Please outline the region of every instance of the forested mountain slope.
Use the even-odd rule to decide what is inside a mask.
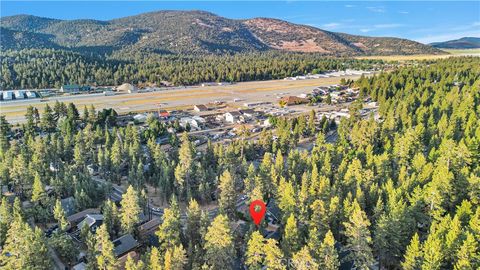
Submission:
[[[108,21],[86,20],[59,20],[26,15],[20,15],[0,18],[0,27],[25,33],[22,40],[16,39],[21,44],[15,47],[11,35],[2,35],[2,49],[30,48],[26,44],[38,44],[47,35],[49,41],[57,46],[69,48],[84,52],[97,52],[102,53],[143,51],[152,53],[213,54],[248,52],[257,52],[273,50],[305,52],[315,52],[327,55],[367,55],[376,54],[380,55],[399,54],[438,54],[443,52],[430,46],[404,39],[362,37],[325,31],[314,27],[299,25],[275,19],[261,18],[246,20],[235,20],[221,17],[211,13],[202,11],[157,11]],[[41,36],[32,33],[46,34]]]
[[[357,69],[370,69],[380,66],[382,60],[364,60],[327,58],[319,54],[308,54],[269,52],[228,55],[187,56],[177,55],[153,55],[146,53],[116,54],[106,59],[97,55],[89,56],[75,52],[62,50],[38,49],[26,50],[0,52],[1,67],[0,89],[14,89],[59,87],[64,84],[117,85],[127,82],[133,83],[148,82],[160,85],[162,81],[168,81],[176,85],[188,85],[202,82],[221,81],[235,82],[257,80],[282,79],[286,77],[306,74],[311,72],[316,73],[324,71],[350,68]],[[117,57],[126,59],[117,61]]]

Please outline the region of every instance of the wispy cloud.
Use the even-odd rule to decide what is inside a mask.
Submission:
[[[336,22],[332,22],[332,23],[323,24],[322,26],[323,28],[332,29],[336,29],[340,27],[341,25],[341,24]]]
[[[405,11],[398,11],[399,14],[408,14],[411,12]]]
[[[377,13],[385,13],[386,11],[384,7],[380,7],[372,6],[370,7],[366,7],[369,11]]]
[[[395,23],[391,23],[389,24],[378,24],[374,25],[374,28],[379,29],[385,29],[396,28],[403,27],[406,25],[402,24]]]
[[[365,33],[370,32],[374,29],[368,28],[363,28],[358,30],[363,33]]]
[[[348,5],[344,5],[344,7],[348,8],[352,8],[356,6],[355,5],[347,4]]]
[[[445,34],[433,35],[428,35],[424,37],[420,38],[416,38],[415,40],[422,43],[428,44],[428,43],[445,41],[462,38],[463,37],[469,36],[473,36],[480,37],[480,32],[478,31],[464,31],[466,32],[461,32]]]

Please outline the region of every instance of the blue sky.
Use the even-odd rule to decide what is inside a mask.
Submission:
[[[332,31],[371,36],[392,36],[412,39],[425,43],[448,40],[466,36],[475,36],[480,37],[480,1],[459,2],[441,1],[428,1],[424,2],[410,1],[271,1],[213,1],[209,2],[197,1],[92,1],[7,1],[1,0],[0,16],[7,16],[19,14],[29,14],[46,17],[64,19],[81,19],[85,18],[107,20],[151,11],[167,9],[172,10],[191,10],[196,9],[209,11],[225,17],[239,19],[258,17],[269,17],[281,19],[296,23],[305,24]]]

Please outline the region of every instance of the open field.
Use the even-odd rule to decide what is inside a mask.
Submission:
[[[471,55],[480,56],[480,48],[476,49],[442,49],[445,51],[455,55]]]
[[[286,80],[278,80],[246,82],[222,86],[211,86],[203,87],[195,86],[178,89],[144,93],[120,94],[113,96],[105,96],[101,94],[77,95],[49,98],[43,101],[39,99],[21,100],[0,103],[0,115],[5,115],[9,122],[14,124],[23,122],[26,109],[29,105],[37,107],[41,113],[46,103],[52,106],[56,100],[68,103],[73,102],[81,112],[84,106],[94,105],[96,109],[113,108],[119,113],[140,112],[154,110],[160,107],[164,109],[183,109],[195,104],[201,104],[216,101],[222,101],[230,103],[234,106],[240,106],[246,102],[262,101],[277,102],[276,95],[296,95],[307,92],[318,86],[336,84],[340,82],[341,78],[358,79],[359,75],[349,76],[324,78],[292,81]],[[239,99],[241,100],[233,104],[233,99]]]
[[[427,60],[442,59],[450,57],[463,56],[480,56],[480,49],[458,50],[452,50],[444,49],[442,50],[450,54],[438,55],[426,55],[428,54],[420,55],[404,55],[382,56],[365,56],[357,57],[357,59],[379,59],[387,61],[400,61],[423,60]]]

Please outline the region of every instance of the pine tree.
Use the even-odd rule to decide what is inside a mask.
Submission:
[[[57,221],[61,230],[64,231],[67,229],[68,223],[67,219],[66,218],[65,212],[61,204],[61,202],[58,198],[56,201],[56,203],[53,212],[54,213],[54,217]]]
[[[282,177],[280,179],[279,187],[278,189],[282,192],[278,192],[278,205],[282,212],[284,219],[288,218],[291,214],[295,213],[296,205],[297,205],[296,200],[296,196],[292,183],[288,182]]]
[[[119,223],[119,216],[118,209],[114,202],[109,199],[105,201],[102,209],[102,213],[104,217],[104,219],[103,223],[107,225],[107,229],[110,235],[114,235],[117,230]]]
[[[165,254],[164,263],[164,270],[180,270],[185,269],[185,268],[187,261],[186,255],[185,251],[181,245],[179,245],[171,249],[167,250]]]
[[[48,132],[50,132],[54,130],[56,126],[56,123],[55,118],[53,114],[53,112],[51,108],[48,104],[46,104],[42,116],[41,120],[40,125],[43,131]]]
[[[438,236],[435,231],[431,231],[425,242],[423,246],[423,251],[422,249],[423,257],[422,270],[431,270],[442,269],[443,260],[442,247],[441,239]]]
[[[406,251],[404,261],[402,264],[403,269],[408,270],[417,270],[421,269],[422,261],[422,252],[418,234],[416,233],[413,237]]]
[[[186,132],[182,136],[181,140],[182,142],[181,146],[179,150],[179,161],[175,170],[175,181],[176,179],[175,185],[180,195],[187,195],[191,192],[190,185],[192,181],[194,165],[194,159],[196,151],[193,145],[190,141]]]
[[[136,263],[130,255],[131,254],[127,254],[127,259],[125,265],[125,270],[142,270],[144,269],[144,265],[142,261],[140,260],[137,262]]]
[[[136,225],[139,221],[140,217],[141,209],[139,205],[139,199],[137,193],[132,186],[129,186],[126,193],[122,195],[122,199],[121,203],[122,207],[121,216],[121,222],[122,230],[126,233],[132,233]]]
[[[110,159],[113,170],[115,172],[115,176],[114,177],[118,178],[120,170],[120,167],[122,163],[122,149],[120,143],[121,142],[117,139],[116,139],[112,146],[110,154]]]
[[[455,270],[471,270],[480,268],[480,254],[479,245],[475,238],[473,234],[467,231],[465,239],[462,244],[458,250],[456,255],[456,259],[454,267]]]
[[[258,231],[254,231],[250,237],[250,238],[247,244],[247,248],[245,256],[246,256],[246,260],[245,262],[249,269],[262,269],[262,265],[264,264],[265,250],[264,246],[265,246],[264,242],[265,240],[264,238]]]
[[[96,232],[96,243],[98,250],[99,248],[99,253],[96,259],[99,270],[112,270],[117,269],[116,263],[116,259],[114,253],[114,246],[111,240],[107,229],[105,224],[102,224]]]
[[[272,239],[267,239],[266,242],[264,246],[265,254],[264,265],[265,265],[267,269],[278,270],[285,270],[286,268],[285,264],[283,262],[284,256],[281,250],[278,246],[278,244],[276,240]]]
[[[197,202],[193,199],[191,199],[187,210],[187,214],[186,233],[186,237],[191,245],[192,247],[200,244],[201,240],[200,230],[201,228],[201,211],[199,206]]]
[[[0,208],[0,247],[1,245],[2,247],[6,240],[7,233],[11,223],[13,217],[12,216],[10,205],[7,201],[6,197],[3,197],[1,201]]]
[[[325,235],[325,237],[321,245],[319,252],[319,259],[320,259],[319,263],[320,269],[331,270],[339,269],[340,265],[338,252],[335,248],[335,240],[332,232],[329,230]]]
[[[28,224],[19,219],[15,219],[11,224],[7,234],[7,238],[0,256],[0,265],[5,269],[51,269],[51,263],[46,244],[46,240],[42,231],[39,229],[32,230]]]
[[[289,256],[296,252],[300,249],[301,244],[300,233],[297,226],[297,222],[294,215],[292,213],[287,220],[287,221],[282,242],[282,246],[284,251],[287,256]]]
[[[32,202],[39,204],[39,203],[44,202],[47,196],[44,186],[38,173],[35,174],[34,182],[32,188]]]
[[[180,244],[181,227],[180,218],[180,214],[177,201],[173,196],[171,202],[170,208],[164,209],[163,221],[156,233],[160,243],[160,251],[164,252],[167,250],[172,249]]]
[[[372,240],[369,229],[370,223],[364,211],[360,207],[358,203],[355,200],[352,206],[353,210],[349,218],[349,221],[343,223],[345,230],[344,234],[347,239],[347,243],[345,247],[350,253],[347,257],[353,261],[355,266],[359,269],[368,269],[373,264],[374,260],[371,248],[370,246],[372,242]]]
[[[294,269],[300,270],[319,269],[319,265],[315,259],[314,259],[310,253],[308,246],[304,246],[301,250],[294,254],[292,258],[292,261],[294,265]]]
[[[327,210],[323,201],[321,200],[315,200],[310,207],[312,213],[310,219],[309,226],[312,228],[310,229],[315,228],[320,238],[323,238],[325,234],[329,229],[329,214]]]
[[[148,267],[148,269],[153,270],[162,270],[162,266],[160,254],[159,250],[155,247],[153,247],[150,253]]]
[[[234,182],[230,172],[226,171],[220,176],[220,180],[219,189],[220,189],[219,204],[220,210],[225,214],[231,218],[233,218],[235,213],[236,207],[236,195]]]
[[[232,266],[234,253],[233,237],[232,237],[227,217],[224,215],[218,215],[213,221],[207,232],[205,236],[205,248],[206,252],[205,257],[206,264],[211,270],[231,269],[234,267]]]

